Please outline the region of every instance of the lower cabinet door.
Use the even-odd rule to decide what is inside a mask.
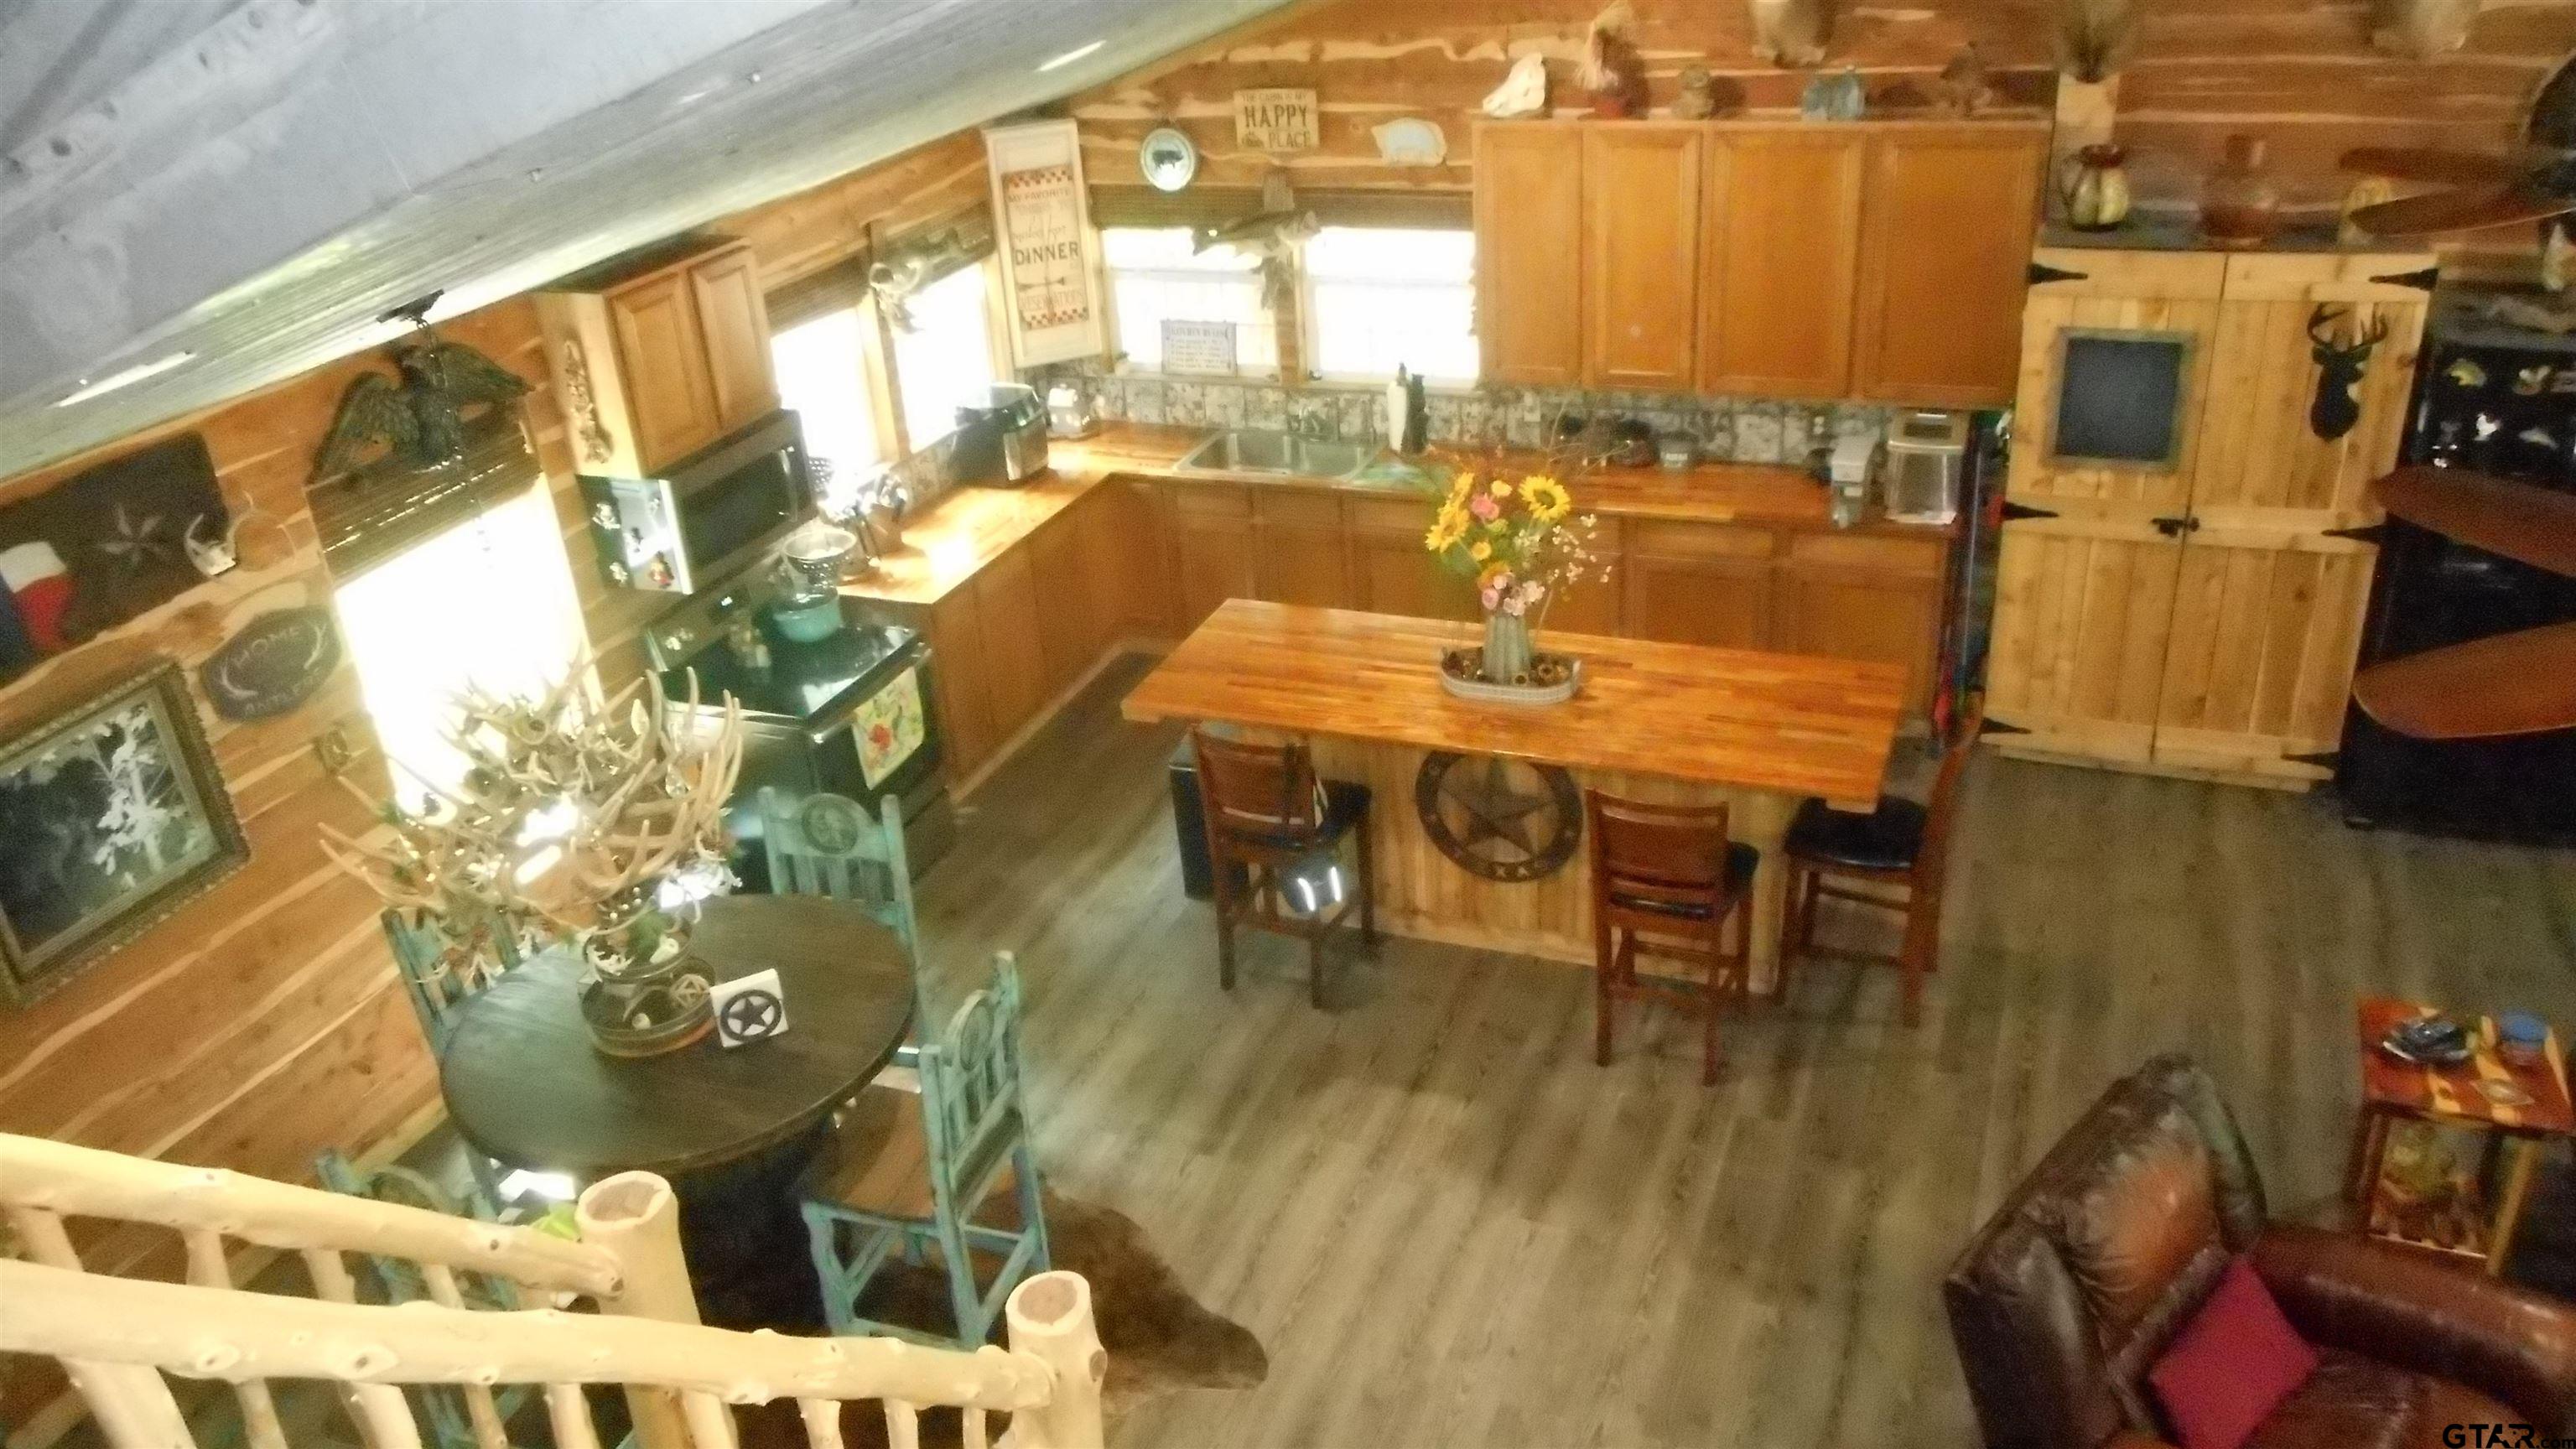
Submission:
[[[1040,621],[1040,605],[1030,548],[1015,548],[985,567],[974,581],[983,650],[987,692],[996,747],[1008,742],[1053,696]]]
[[[2152,757],[2183,546],[2143,526],[2054,518],[2008,522],[2003,528],[1987,674],[1986,718],[2022,732],[2005,737],[2007,746],[2116,762],[2146,762]]]
[[[1028,543],[1035,579],[1037,622],[1045,664],[1046,693],[1050,699],[1067,688],[1095,662],[1107,643],[1111,604],[1092,583],[1087,517],[1096,510],[1095,497],[1086,497],[1041,527]]]
[[[2330,769],[2295,758],[2330,753],[2339,745],[2375,560],[2372,546],[2319,536],[2278,547],[2277,541],[2231,543],[2207,530],[2193,535],[2182,551],[2157,710],[2153,760],[2164,766],[2312,781],[2329,777]]]
[[[1171,527],[1180,616],[1176,623],[1185,637],[1228,599],[1256,596],[1253,535],[1250,499],[1241,485],[1189,485],[1172,488]]]
[[[1620,577],[1623,616],[1628,634],[1645,639],[1723,647],[1769,649],[1773,636],[1773,558],[1778,542],[1770,530],[1711,524],[1631,521],[1626,531],[1626,555]]]
[[[1793,541],[1791,561],[1780,578],[1775,646],[1784,652],[1894,664],[1906,670],[1905,709],[1908,719],[1921,719],[1929,710],[1939,642],[1943,575],[1943,548],[1937,543],[1895,539],[1813,536]]]
[[[934,700],[942,731],[942,746],[952,785],[967,778],[989,759],[999,744],[989,704],[983,636],[974,586],[957,588],[932,608],[928,622]]]

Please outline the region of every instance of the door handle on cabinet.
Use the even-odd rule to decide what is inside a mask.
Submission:
[[[2198,531],[2202,525],[2194,515],[2156,517],[2150,521],[2157,531],[2168,538],[2178,538],[2187,533]]]

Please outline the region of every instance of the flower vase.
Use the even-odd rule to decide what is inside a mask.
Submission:
[[[1488,683],[1502,684],[1524,682],[1529,674],[1532,662],[1532,640],[1527,615],[1496,609],[1486,612],[1484,620],[1484,638],[1481,675]]]
[[[656,1055],[686,1047],[701,1038],[714,1024],[710,998],[713,972],[687,949],[691,923],[654,905],[654,886],[638,887],[640,903],[608,923],[580,934],[576,943],[583,965],[579,986],[583,1019],[597,1049],[607,1055],[632,1058]]]

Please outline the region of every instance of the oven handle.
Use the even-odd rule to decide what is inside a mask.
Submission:
[[[857,705],[875,697],[873,692],[854,701],[852,710],[809,722],[803,730],[809,744],[819,747],[827,742],[832,735],[849,726]],[[887,682],[907,669],[918,669],[928,661],[931,652],[927,640],[916,637],[889,658],[900,662],[886,669]],[[925,694],[924,709],[929,710],[931,704]],[[925,680],[922,686],[926,692],[928,686]]]

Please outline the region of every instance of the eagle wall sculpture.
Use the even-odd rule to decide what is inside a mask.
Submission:
[[[423,323],[418,338],[395,345],[392,357],[401,379],[371,370],[353,379],[343,393],[332,426],[316,458],[313,485],[334,479],[365,463],[379,444],[387,449],[385,457],[412,471],[427,471],[453,463],[465,455],[470,423],[478,422],[495,407],[513,404],[530,389],[527,382],[468,345],[442,340]]]

